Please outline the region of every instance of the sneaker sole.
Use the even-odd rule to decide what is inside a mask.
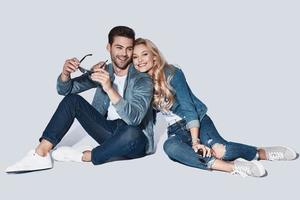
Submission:
[[[36,169],[28,170],[24,170],[10,171],[6,171],[7,174],[20,174],[34,172],[48,170],[52,169],[54,167],[48,167],[50,168]]]

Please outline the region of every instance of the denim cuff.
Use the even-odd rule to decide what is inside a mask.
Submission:
[[[48,137],[43,135],[43,136],[39,138],[39,142],[40,142],[44,139],[51,143],[53,145],[52,149],[56,146],[58,142]]]
[[[188,130],[192,128],[199,128],[200,126],[200,121],[198,120],[193,120],[189,122],[186,124],[186,129]]]
[[[136,126],[140,124],[138,122],[138,124],[134,121],[131,119],[130,113],[128,113],[128,109],[126,107],[128,103],[124,98],[122,98],[116,103],[112,105],[115,107],[115,108],[117,112],[125,123],[129,125],[134,125]]]
[[[91,155],[91,161],[93,165],[97,165],[97,162],[95,160],[95,150],[97,148],[94,148],[93,150],[92,148]]]
[[[216,160],[216,158],[212,157],[210,161],[207,163],[207,167],[208,169],[212,169],[212,167],[214,163]]]
[[[122,98],[116,103],[112,105],[117,109],[115,110],[123,110],[126,104],[125,100]]]
[[[66,81],[62,81],[61,78],[61,74],[60,74],[57,79],[57,90],[59,94],[65,94],[65,96],[67,92],[71,86],[72,82],[71,79],[70,79]]]

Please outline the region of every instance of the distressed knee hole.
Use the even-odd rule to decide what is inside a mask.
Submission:
[[[216,157],[218,159],[222,159],[224,157],[226,150],[225,146],[222,144],[217,143],[213,145],[212,148],[214,157]]]

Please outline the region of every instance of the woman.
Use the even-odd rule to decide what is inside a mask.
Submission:
[[[178,68],[167,63],[158,49],[150,40],[140,38],[135,41],[133,56],[133,62],[135,66],[139,71],[148,73],[153,78],[154,86],[153,107],[164,115],[168,123],[168,138],[164,144],[164,150],[171,159],[186,165],[203,169],[210,169],[217,170],[239,174],[243,176],[254,176],[259,177],[265,175],[265,169],[257,160],[294,160],[297,156],[296,152],[290,148],[281,146],[273,147],[265,147],[259,148],[243,144],[227,141],[220,136],[212,121],[206,113],[208,108],[192,93],[185,79],[183,72]],[[246,159],[244,161],[236,160],[238,158]]]

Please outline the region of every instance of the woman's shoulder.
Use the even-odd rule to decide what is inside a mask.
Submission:
[[[166,77],[168,77],[172,76],[172,77],[179,73],[183,73],[179,65],[169,64],[165,66],[164,69],[164,70]]]

